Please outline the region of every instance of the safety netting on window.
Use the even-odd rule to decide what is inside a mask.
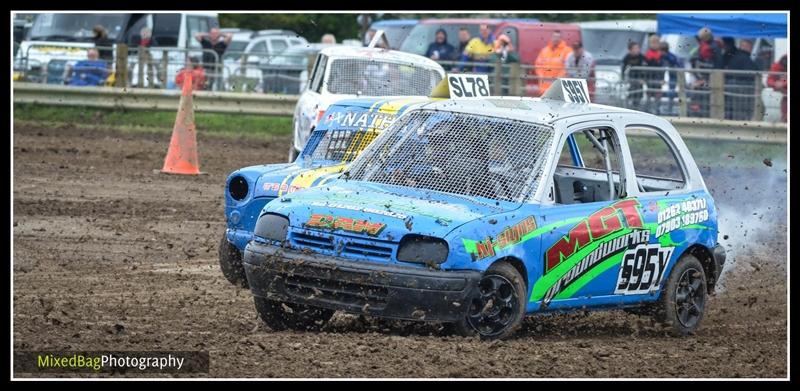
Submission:
[[[389,62],[366,58],[337,58],[331,63],[329,76],[326,81],[328,92],[335,94],[347,94],[367,96],[429,96],[432,90],[441,80],[441,75],[434,69],[406,63]]]
[[[355,160],[345,176],[348,179],[425,189],[467,196],[474,196],[505,201],[523,201],[535,191],[541,178],[543,166],[553,138],[552,128],[528,122],[471,114],[424,110],[408,113],[386,130],[372,146],[366,148],[361,157]]]
[[[308,146],[312,152],[310,154],[312,160],[325,160],[340,161],[344,163],[349,163],[356,157],[378,136],[378,132],[374,129],[368,128],[363,130],[347,129],[336,129],[320,132],[318,136],[308,142]]]

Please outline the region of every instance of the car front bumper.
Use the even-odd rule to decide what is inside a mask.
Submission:
[[[346,260],[339,258],[287,249],[263,244],[254,241],[247,245],[244,256],[244,265],[248,281],[254,295],[272,300],[303,304],[343,311],[387,318],[441,322],[456,321],[464,317],[472,298],[476,295],[481,274],[477,271],[439,271],[403,266]]]

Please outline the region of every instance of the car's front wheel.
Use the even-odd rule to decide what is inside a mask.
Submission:
[[[670,326],[673,333],[679,336],[685,336],[695,331],[699,326],[704,315],[707,301],[707,285],[705,273],[702,265],[698,259],[688,254],[680,258],[673,268],[661,294],[655,310],[655,316],[656,320]]]
[[[242,255],[238,248],[237,248],[227,240],[226,236],[224,233],[219,246],[219,260],[220,268],[223,274],[230,283],[241,288],[249,288],[246,275],[242,261]]]
[[[526,292],[526,285],[518,270],[504,261],[493,265],[485,272],[478,285],[478,291],[468,308],[465,318],[452,324],[455,332],[465,336],[478,336],[484,340],[503,339],[513,334],[521,324],[525,316]]]
[[[255,306],[258,313],[264,323],[270,328],[275,331],[282,331],[287,329],[301,331],[312,331],[321,329],[334,314],[333,310],[326,309],[291,303],[285,303],[266,299],[258,296],[254,296]]]

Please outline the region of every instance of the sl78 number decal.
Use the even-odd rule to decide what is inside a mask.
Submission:
[[[450,91],[453,98],[462,98],[485,97],[490,96],[488,84],[488,75],[466,74],[459,74],[457,75],[448,75],[448,82]]]

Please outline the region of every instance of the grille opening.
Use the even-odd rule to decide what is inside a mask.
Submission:
[[[355,243],[347,243],[344,248],[343,252],[347,253],[354,254],[377,257],[384,258],[390,258],[392,253],[392,248],[365,244]]]
[[[387,288],[369,284],[363,284],[295,275],[284,275],[284,283],[288,293],[295,296],[305,298],[312,298],[319,300],[328,301],[361,307],[367,304],[374,308],[378,309],[385,306],[388,293]]]
[[[292,233],[292,239],[294,244],[304,246],[322,249],[331,250],[334,248],[333,237],[323,237],[311,235],[300,233]]]

